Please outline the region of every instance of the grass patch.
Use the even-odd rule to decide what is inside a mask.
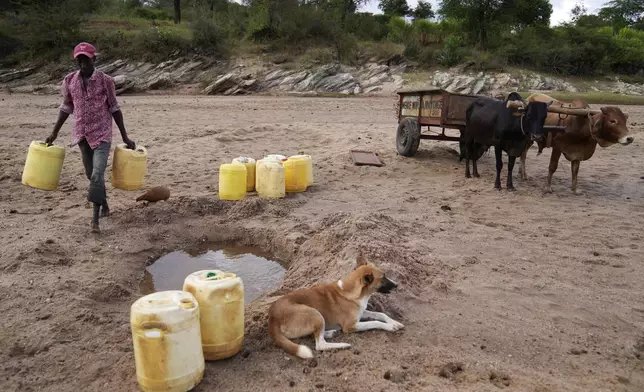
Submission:
[[[626,105],[644,105],[644,96],[638,96],[618,94],[607,92],[583,92],[579,93],[565,92],[547,92],[546,94],[555,99],[568,102],[576,98],[580,98],[590,104]],[[531,92],[520,92],[521,96],[526,98],[532,94]]]

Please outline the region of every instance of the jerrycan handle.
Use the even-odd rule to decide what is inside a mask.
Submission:
[[[181,298],[177,295],[175,296],[174,297],[174,301],[177,305],[183,309],[188,310],[192,310],[196,308],[197,306],[195,302],[192,298]]]
[[[163,323],[154,321],[142,322],[142,327],[144,331],[144,336],[149,339],[157,339],[162,338],[167,330],[167,326]]]

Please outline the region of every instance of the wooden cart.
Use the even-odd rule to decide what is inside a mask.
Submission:
[[[396,139],[398,153],[403,156],[410,157],[416,154],[421,139],[444,141],[460,141],[460,134],[465,130],[465,115],[467,107],[471,102],[482,96],[453,93],[437,88],[427,88],[429,89],[403,90],[398,91],[399,99],[397,106],[397,113],[398,125]],[[600,112],[596,110],[584,109],[577,109],[553,106],[548,108],[548,111],[562,115],[591,115]],[[551,133],[562,131],[566,128],[561,126],[544,126],[544,132]],[[447,135],[445,130],[459,130],[458,136],[454,133]],[[426,127],[427,133],[421,133],[421,127]],[[436,127],[440,129],[440,132],[436,131]]]
[[[451,93],[441,89],[407,90],[398,91],[399,99],[397,112],[398,126],[396,140],[398,154],[408,157],[415,155],[421,139],[445,141],[459,141],[460,135],[465,128],[465,113],[467,106],[480,96]],[[446,134],[446,129],[459,131],[459,135]],[[421,127],[427,127],[428,133],[421,133]],[[432,133],[432,128],[441,128],[440,133],[436,132]]]

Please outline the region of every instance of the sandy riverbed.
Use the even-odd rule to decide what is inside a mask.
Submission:
[[[554,183],[555,195],[542,195],[550,150],[539,156],[530,152],[527,182],[515,178],[516,193],[493,190],[493,154],[485,155],[479,167],[483,178],[466,180],[452,143],[423,142],[415,158],[396,156],[393,98],[354,99],[162,96],[120,97],[131,138],[149,149],[149,175],[145,186],[166,185],[173,191],[170,201],[147,206],[133,202],[138,193],[108,189],[113,215],[104,222],[102,236],[89,235],[90,212],[85,203],[86,184],[77,147],[68,150],[58,191],[41,192],[21,185],[20,178],[29,141],[47,137],[57,114],[58,96],[0,95],[0,330],[0,391],[137,391],[129,324],[129,305],[140,296],[139,287],[146,265],[169,251],[192,248],[205,241],[261,246],[289,266],[281,289],[247,305],[245,352],[230,360],[207,364],[206,376],[197,391],[497,391],[644,391],[644,279],[643,210],[644,107],[626,107],[637,140],[632,146],[601,149],[580,170],[581,197],[570,194],[570,164],[562,158]],[[398,292],[371,302],[405,324],[406,329],[395,333],[376,331],[334,338],[352,344],[351,350],[317,353],[315,362],[299,361],[273,346],[266,333],[266,303],[284,291],[337,279],[350,271],[357,248],[401,283]],[[301,152],[313,155],[316,184],[309,192],[270,202],[251,196],[239,203],[222,203],[216,197],[218,165],[240,155],[259,157],[268,153],[295,154]],[[347,152],[354,146],[378,151],[385,167],[354,167]],[[59,142],[69,143],[70,120],[61,133]]]

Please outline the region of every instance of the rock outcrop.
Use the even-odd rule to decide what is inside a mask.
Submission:
[[[408,78],[416,81],[404,83],[403,74],[407,70],[403,57],[395,56],[385,61],[368,63],[360,67],[331,64],[295,70],[272,64],[246,65],[241,62],[218,62],[200,57],[186,58],[177,58],[157,64],[141,62],[130,62],[119,59],[100,64],[98,69],[112,76],[115,82],[117,94],[131,93],[152,90],[163,90],[184,86],[192,86],[192,91],[210,95],[236,95],[260,93],[277,94],[311,95],[331,93],[349,95],[365,94],[390,95],[402,87],[417,88],[433,86],[457,93],[495,96],[512,91],[605,91],[633,95],[644,95],[644,85],[626,83],[618,79],[598,81],[580,86],[561,78],[549,77],[526,71],[497,73],[467,72],[467,66],[435,71],[424,80]],[[0,88],[8,88],[12,91],[27,93],[58,94],[63,74],[54,78],[33,68],[26,68],[17,70],[0,70]]]

